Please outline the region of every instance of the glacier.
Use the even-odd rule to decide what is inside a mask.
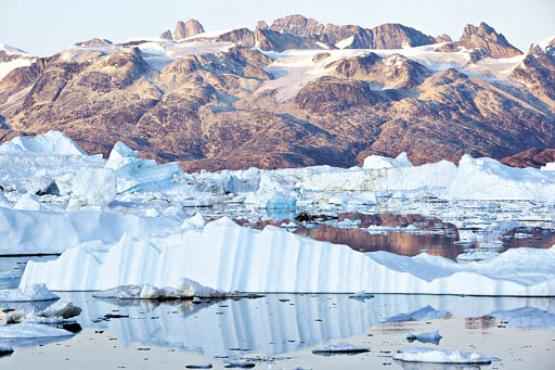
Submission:
[[[24,271],[19,288],[23,289],[34,284],[46,284],[49,289],[65,291],[106,290],[128,285],[151,285],[161,287],[179,287],[183,279],[191,279],[205,286],[224,292],[350,293],[362,291],[373,293],[451,294],[498,296],[555,296],[555,248],[545,250],[521,248],[509,250],[490,260],[461,265],[448,259],[422,254],[415,257],[405,257],[386,252],[359,253],[346,246],[317,241],[292,234],[285,230],[271,226],[259,231],[239,226],[226,217],[208,223],[202,230],[190,229],[158,238],[139,239],[128,236],[113,244],[88,242],[67,250],[56,260],[44,262],[29,262]]]

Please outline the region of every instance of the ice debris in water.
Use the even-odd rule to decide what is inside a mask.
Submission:
[[[120,300],[131,299],[158,300],[183,299],[191,299],[195,297],[202,298],[220,298],[226,296],[221,292],[216,290],[202,285],[189,279],[182,279],[178,287],[170,287],[160,288],[147,284],[139,286],[135,285],[122,286],[92,294],[95,298],[116,299],[122,299]]]
[[[0,290],[0,302],[22,302],[45,301],[56,300],[60,298],[55,294],[50,291],[45,284],[34,284],[22,290],[20,289],[14,289]]]
[[[423,343],[430,343],[438,345],[442,337],[439,333],[439,332],[440,331],[436,330],[431,332],[417,333],[410,333],[406,338],[408,341],[412,343],[412,342],[417,341]]]
[[[407,362],[437,363],[446,364],[484,364],[482,365],[490,364],[496,359],[476,352],[467,352],[436,349],[424,348],[408,348],[400,351],[392,356],[396,360]]]

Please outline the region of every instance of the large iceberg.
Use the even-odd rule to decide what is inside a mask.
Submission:
[[[69,138],[59,131],[48,131],[47,133],[35,136],[18,136],[0,145],[0,153],[26,154],[41,155],[79,156],[86,156],[85,152]]]
[[[32,284],[43,283],[53,290],[104,290],[129,285],[151,285],[161,287],[178,287],[184,278],[193,280],[203,285],[224,292],[315,292],[343,293],[363,291],[373,293],[453,294],[500,296],[555,296],[555,249],[544,250],[523,248],[510,250],[489,261],[461,265],[444,258],[422,254],[415,257],[400,256],[386,252],[360,253],[346,246],[317,241],[295,235],[284,230],[270,226],[261,231],[239,226],[226,217],[209,223],[201,230],[185,230],[159,238],[140,238],[124,237],[118,242],[109,246],[98,243],[89,243],[69,249],[56,260],[47,262],[29,262],[21,279],[20,290]]]
[[[48,212],[17,210],[0,207],[0,233],[2,237],[2,243],[0,247],[0,254],[19,254],[48,253],[60,253],[83,242],[96,240],[106,243],[114,243],[120,240],[124,234],[140,237],[162,232],[180,227],[178,221],[166,217],[149,218],[123,214],[109,211],[88,210],[72,212]]]

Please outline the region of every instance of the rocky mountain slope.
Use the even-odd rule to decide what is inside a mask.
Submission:
[[[434,37],[400,24],[386,24],[371,28],[327,24],[298,15],[277,19],[270,25],[260,21],[254,29],[244,28],[216,33],[206,32],[200,22],[193,20],[177,23],[174,33],[165,30],[160,39],[117,43],[103,39],[87,40],[47,58],[36,58],[4,47],[0,53],[0,136],[3,141],[19,133],[33,134],[53,129],[62,130],[90,152],[107,153],[119,139],[148,157],[163,161],[180,161],[187,170],[258,167],[271,168],[326,164],[350,167],[372,153],[394,156],[405,150],[413,162],[422,163],[444,159],[456,161],[465,153],[496,158],[515,157],[514,162],[536,164],[536,160],[525,161],[526,150],[539,159],[537,151],[555,148],[555,55],[552,44],[531,47],[525,55],[489,25],[467,26],[457,42],[445,35]]]

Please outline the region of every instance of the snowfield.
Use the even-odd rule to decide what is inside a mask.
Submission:
[[[147,286],[156,295],[172,289],[183,292],[183,280],[220,292],[347,292],[543,296],[555,296],[555,249],[513,249],[501,254],[490,253],[487,261],[462,264],[425,254],[407,257],[381,252],[362,254],[347,247],[300,237],[280,228],[268,226],[261,232],[235,224],[229,217],[241,217],[252,221],[294,215],[301,210],[319,213],[355,210],[378,213],[384,198],[390,205],[399,202],[398,211],[433,215],[454,222],[465,242],[472,242],[475,235],[464,230],[478,227],[484,245],[498,246],[504,232],[521,224],[520,218],[552,219],[552,205],[555,201],[555,172],[550,164],[542,169],[508,167],[492,159],[464,156],[458,165],[445,161],[415,167],[403,152],[396,158],[369,156],[362,167],[342,168],[323,166],[294,169],[183,173],[176,163],[160,164],[141,158],[123,143],[117,143],[107,160],[95,155],[88,155],[61,133],[53,131],[36,137],[19,137],[0,145],[0,233],[3,237],[0,254],[63,253],[58,259],[44,263],[29,262],[19,288],[24,289],[43,283],[51,290],[104,290],[134,286],[140,296],[150,296],[142,292]],[[431,204],[421,200],[430,198],[439,200]],[[367,232],[379,232],[370,226]]]

